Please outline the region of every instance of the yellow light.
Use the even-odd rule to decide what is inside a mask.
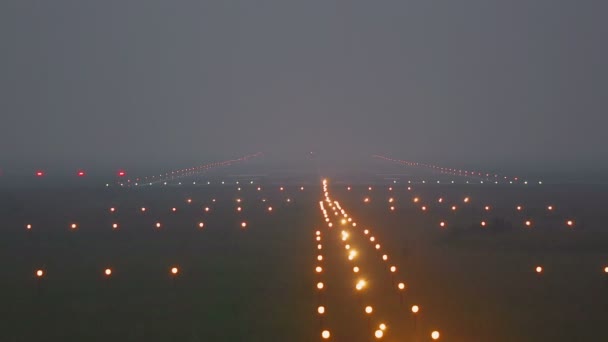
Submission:
[[[323,260],[323,256],[322,255],[318,255],[317,258],[318,261],[322,261]]]
[[[324,306],[319,306],[317,312],[321,315],[325,313],[325,309]]]
[[[398,283],[398,289],[400,290],[404,290],[405,288],[405,284],[403,282],[399,282],[401,283]]]
[[[431,334],[431,338],[434,340],[438,340],[440,336],[440,333],[437,331],[433,331]]]
[[[324,287],[324,283],[322,282],[318,282],[317,284],[317,288],[318,290],[322,290]]]
[[[388,260],[388,257],[385,253],[382,257],[383,260],[386,261]]]
[[[369,230],[365,229],[364,232],[365,235],[368,235],[369,234]]]
[[[379,327],[382,331],[386,330],[387,327],[386,326],[384,323],[381,323],[379,326]]]
[[[416,196],[413,200],[414,203],[415,201],[415,203],[419,202],[419,198],[417,197]]]
[[[321,273],[322,272],[322,268],[321,266],[317,266],[315,269],[315,270],[317,273]]]
[[[418,305],[413,305],[411,309],[412,313],[414,313],[414,314],[418,313],[420,309]]]
[[[330,332],[327,330],[323,330],[321,334],[322,338],[325,339],[329,339],[330,337]]]
[[[375,331],[375,337],[378,339],[382,338],[384,333],[382,330],[379,329]]]
[[[359,267],[356,266],[354,267],[353,268],[354,273],[358,273],[359,271]]]
[[[396,266],[391,266],[390,268],[390,272],[393,273],[395,273],[397,269]]]

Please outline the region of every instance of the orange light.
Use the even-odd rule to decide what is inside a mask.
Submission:
[[[370,314],[374,311],[373,310],[372,306],[366,306],[365,308],[365,312],[366,314]]]
[[[543,268],[541,266],[537,266],[535,269],[536,273],[540,273],[539,274],[543,272]]]
[[[434,340],[438,340],[440,336],[440,333],[437,331],[433,331],[431,334],[431,338]]]
[[[412,313],[416,314],[417,313],[418,313],[420,309],[418,305],[413,305],[411,308]]]
[[[172,267],[170,271],[172,275],[177,275],[179,271],[180,270],[176,267]]]
[[[319,315],[320,314],[321,315],[325,313],[325,309],[324,306],[319,306],[317,311]]]
[[[390,272],[393,273],[395,273],[397,269],[396,266],[391,266],[390,268]]]
[[[38,278],[40,278],[44,276],[44,271],[41,269],[37,269],[35,273]]]
[[[112,270],[110,268],[106,268],[104,271],[104,273],[106,276],[110,276],[112,274]]]
[[[374,334],[377,339],[378,339],[382,338],[384,334],[382,330],[379,329],[375,331],[375,334]]]
[[[329,331],[330,330],[323,330],[321,334],[322,338],[325,339],[329,339],[331,335]]]
[[[404,290],[405,288],[405,284],[403,282],[399,282],[401,283],[398,283],[398,289],[400,290]]]
[[[322,290],[324,287],[324,283],[322,282],[318,282],[317,284],[317,288],[318,290]]]
[[[323,269],[322,268],[321,266],[317,266],[315,269],[316,273],[321,273]]]

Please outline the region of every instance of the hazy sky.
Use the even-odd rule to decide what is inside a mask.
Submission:
[[[196,162],[262,151],[273,157],[289,159],[290,154],[324,150],[337,158],[382,153],[403,159],[450,164],[512,163],[517,164],[570,163],[605,164],[608,159],[608,19],[608,1],[486,1],[326,1],[168,1],[4,0],[0,2],[0,155],[6,169],[13,162],[137,163],[152,160],[174,163]]]

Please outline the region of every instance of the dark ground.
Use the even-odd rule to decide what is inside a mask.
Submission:
[[[237,169],[189,179],[198,181],[196,187],[191,184],[132,188],[102,187],[9,187],[0,195],[2,222],[0,236],[1,301],[0,341],[320,341],[321,324],[332,331],[333,341],[372,341],[369,324],[387,323],[386,341],[413,340],[414,323],[408,307],[417,303],[422,309],[416,328],[419,342],[429,340],[430,331],[439,329],[443,341],[599,341],[607,339],[605,329],[608,323],[608,275],[602,272],[608,264],[608,238],[607,219],[608,187],[596,185],[517,185],[463,184],[462,178],[427,174],[428,179],[457,179],[459,184],[421,184],[419,176],[401,167],[389,170],[399,175],[397,184],[374,172],[351,175],[329,171],[331,194],[358,224],[349,243],[361,253],[358,263],[371,285],[360,299],[353,289],[355,278],[339,237],[340,229],[327,230],[318,206],[322,196],[318,174],[311,172],[280,177],[280,172],[256,177],[255,184],[218,184],[220,179],[239,180]],[[391,279],[376,251],[359,232],[369,227],[399,270],[396,280],[409,284],[402,305]],[[323,238],[323,275],[314,275],[317,253],[314,232],[321,229]],[[322,324],[315,312],[319,301],[328,309]],[[318,298],[315,283],[324,280],[328,291]],[[369,323],[362,310],[368,304],[376,309]],[[174,279],[168,274],[171,266],[178,265],[181,273]],[[44,279],[36,279],[33,272],[42,267],[46,272]],[[242,198],[243,213],[236,213],[236,198]],[[109,280],[102,275],[107,266],[114,270]],[[389,210],[388,197],[395,198],[395,212]],[[536,264],[545,267],[542,276],[533,272]],[[534,220],[532,229],[522,225],[525,219]],[[574,228],[566,227],[565,219],[574,219]],[[80,226],[73,232],[68,227],[73,221]],[[448,208],[456,202],[459,209],[454,213]],[[516,204],[525,206],[521,214],[515,210]],[[446,220],[448,227],[441,229],[437,223]],[[478,225],[482,219],[489,223],[485,229]],[[121,225],[117,231],[110,228],[115,221]],[[424,204],[430,208],[424,214],[419,207]],[[415,180],[408,192],[408,177]],[[546,205],[556,206],[553,212],[546,211]],[[472,198],[469,204],[462,203],[465,196]],[[201,231],[197,225],[201,220],[206,225]],[[159,230],[154,227],[156,221],[163,223]],[[238,225],[247,220],[246,230]],[[493,208],[485,213],[485,204]]]

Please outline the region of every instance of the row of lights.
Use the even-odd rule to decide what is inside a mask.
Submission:
[[[339,223],[344,226],[349,225],[353,227],[357,227],[357,223],[352,220],[348,215],[344,209],[342,209],[338,201],[332,201],[329,195],[328,189],[327,180],[323,180],[323,191],[325,200],[320,202],[320,207],[329,230],[334,226],[325,207],[325,202],[333,211],[334,215],[340,218]],[[347,252],[347,259],[352,262],[358,256],[358,252],[348,242],[351,234],[346,230],[341,230],[341,239]],[[385,335],[387,327],[385,323],[380,323],[373,333],[375,339],[382,339]],[[366,280],[362,278],[357,278],[355,284],[355,290],[360,293],[366,288],[368,284]],[[368,239],[374,246],[375,250],[380,251],[381,246],[373,235]],[[402,301],[402,292],[406,288],[405,283],[399,282],[396,287],[399,293],[401,303]],[[365,314],[369,317],[373,312],[373,307],[369,305],[364,308]],[[398,271],[395,265],[388,267],[394,282],[394,274]],[[431,338],[435,340],[439,339],[439,332],[434,330],[431,334]],[[357,276],[361,273],[360,267],[354,265],[353,271]],[[415,316],[419,311],[419,307],[415,304],[412,308],[412,312]],[[383,253],[382,260],[388,262],[388,255]],[[369,235],[371,230],[365,229],[363,234]]]

